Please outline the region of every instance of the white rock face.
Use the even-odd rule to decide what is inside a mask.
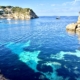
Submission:
[[[14,19],[16,19],[27,20],[37,18],[39,17],[31,10],[29,12],[23,13],[15,13],[11,14]]]

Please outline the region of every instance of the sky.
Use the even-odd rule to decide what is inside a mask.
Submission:
[[[19,6],[25,8],[29,8],[33,9],[34,12],[39,16],[74,16],[78,15],[78,14],[80,10],[80,0],[0,0],[0,5],[3,6],[9,6],[7,5],[15,6]]]

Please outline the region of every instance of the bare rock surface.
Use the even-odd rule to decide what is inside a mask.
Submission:
[[[66,27],[67,30],[80,31],[80,12],[79,14],[78,21],[75,23],[68,24]]]

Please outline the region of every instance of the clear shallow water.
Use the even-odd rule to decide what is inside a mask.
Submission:
[[[66,29],[66,25],[77,21],[77,17],[69,17],[65,16],[58,20],[54,19],[57,17],[41,17],[37,19],[33,19],[29,21],[13,20],[9,21],[5,20],[0,20],[1,21],[0,24],[0,68],[2,72],[8,79],[13,80],[79,80],[80,74],[80,53],[79,49],[80,49],[79,39],[79,35],[73,34],[75,35],[71,35],[67,33]]]

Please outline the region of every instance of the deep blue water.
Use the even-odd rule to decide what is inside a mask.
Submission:
[[[67,33],[66,28],[66,27],[68,24],[76,22],[78,17],[76,16],[63,16],[58,20],[57,21],[56,17],[50,16],[52,17],[44,16],[46,17],[41,17],[36,19],[28,20],[30,21],[14,20],[8,21],[4,19],[5,20],[0,20],[0,69],[3,75],[7,78],[11,80],[80,80],[80,45],[79,36],[80,38],[80,33],[77,33],[69,31]]]

